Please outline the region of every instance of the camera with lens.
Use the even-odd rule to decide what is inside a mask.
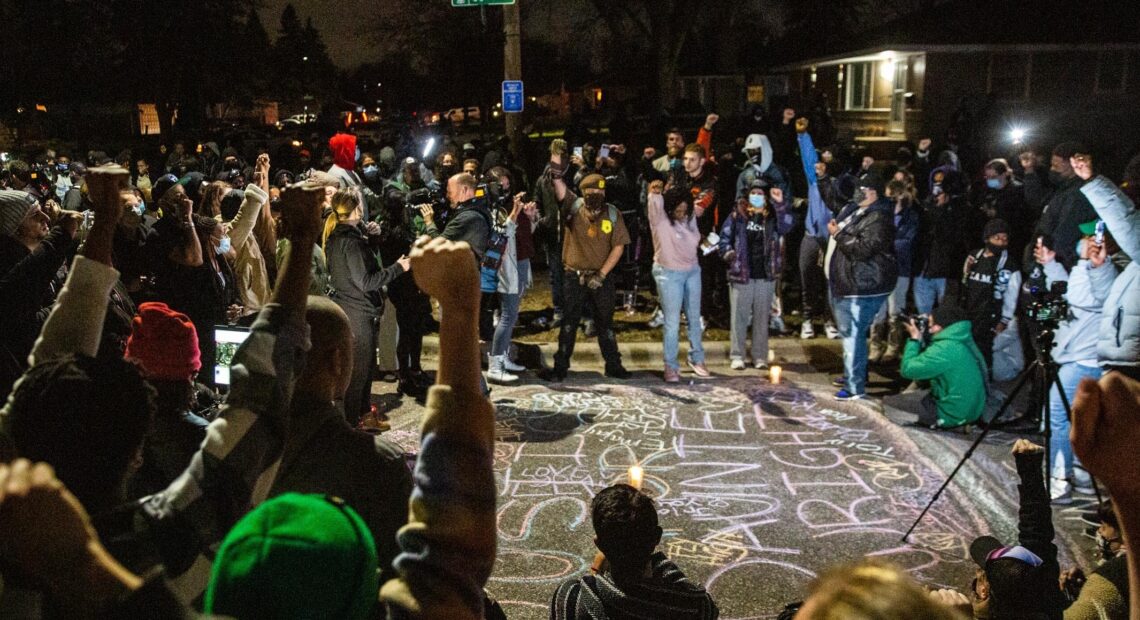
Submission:
[[[930,337],[929,329],[930,325],[928,315],[919,314],[911,315],[901,314],[897,319],[901,324],[906,325],[912,320],[920,333],[922,342],[928,342]]]
[[[1031,289],[1031,299],[1026,309],[1026,315],[1040,327],[1055,328],[1061,320],[1067,317],[1069,313],[1069,305],[1065,297],[1067,290],[1067,282],[1062,281],[1053,283],[1047,291],[1037,287]]]
[[[39,163],[35,163],[30,167],[29,178],[29,185],[37,189],[41,196],[48,197],[54,196],[54,171],[49,167]]]
[[[446,198],[440,191],[427,187],[423,187],[412,191],[406,195],[404,209],[404,218],[406,223],[410,226],[417,216],[421,215],[419,207],[425,204],[430,205],[435,213],[438,220],[441,214],[445,212],[447,207]]]

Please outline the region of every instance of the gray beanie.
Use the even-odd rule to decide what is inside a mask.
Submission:
[[[35,198],[26,192],[15,190],[0,190],[0,236],[13,236],[23,221],[37,206]]]

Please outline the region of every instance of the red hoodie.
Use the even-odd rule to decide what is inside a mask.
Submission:
[[[329,145],[333,155],[334,163],[342,169],[350,171],[354,169],[355,165],[356,136],[349,134],[339,133],[330,138]]]

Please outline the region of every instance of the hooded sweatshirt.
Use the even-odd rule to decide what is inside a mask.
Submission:
[[[924,350],[916,340],[907,340],[899,372],[905,378],[913,380],[929,380],[931,384],[930,392],[937,403],[939,425],[945,426],[957,426],[978,421],[984,410],[987,397],[986,378],[987,372],[984,359],[973,339],[971,321],[962,320],[949,325],[933,335],[930,343]]]
[[[358,187],[362,185],[362,181],[354,171],[356,158],[356,135],[339,133],[329,139],[329,146],[333,155],[334,165],[328,170],[329,174],[336,178],[340,183],[342,188]]]

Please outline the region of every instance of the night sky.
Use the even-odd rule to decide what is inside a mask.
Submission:
[[[292,2],[302,22],[311,17],[315,26],[321,34],[332,60],[342,69],[351,69],[364,62],[377,60],[375,52],[367,37],[361,34],[361,29],[366,28],[370,15],[369,8],[375,5],[376,0],[343,0],[333,3],[322,0],[263,0],[260,13],[262,22],[271,39],[275,40],[278,33],[280,16],[285,5]]]

